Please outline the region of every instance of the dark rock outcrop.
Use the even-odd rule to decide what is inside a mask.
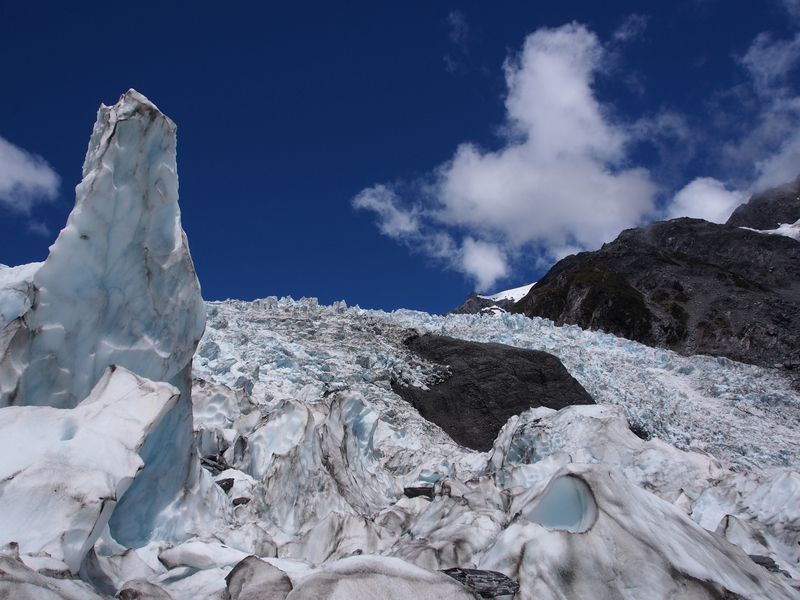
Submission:
[[[451,568],[441,571],[477,592],[483,598],[494,598],[498,596],[514,595],[518,592],[520,587],[518,583],[514,581],[504,574],[496,571],[487,570]]]
[[[508,311],[514,303],[514,300],[507,299],[495,300],[480,296],[476,292],[472,292],[464,303],[459,307],[445,314],[475,314],[487,311],[497,312],[501,311]]]
[[[472,342],[427,334],[410,338],[405,343],[416,354],[433,362],[449,366],[451,376],[425,390],[393,383],[392,389],[416,408],[424,418],[438,425],[458,443],[480,451],[490,450],[499,431],[509,418],[529,408],[543,406],[556,409],[575,404],[593,404],[594,400],[569,373],[558,358],[545,352],[516,348],[502,344]]]
[[[800,243],[784,236],[762,234],[729,224],[719,225],[697,219],[681,218],[624,231],[619,237],[596,252],[585,252],[562,259],[509,311],[548,318],[559,324],[576,324],[583,328],[600,330],[657,347],[669,348],[686,355],[707,354],[764,366],[800,367]],[[730,218],[735,223],[778,227],[775,221],[788,222],[800,207],[796,192],[785,192],[798,181],[753,198]],[[778,218],[768,221],[761,220],[761,206],[780,206]]]
[[[800,175],[795,180],[759,194],[754,195],[747,203],[739,206],[728,219],[727,224],[739,227],[747,227],[760,230],[772,230],[784,223],[793,223],[800,219]]]

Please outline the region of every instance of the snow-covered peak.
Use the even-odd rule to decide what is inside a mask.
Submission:
[[[494,301],[509,300],[516,302],[523,298],[535,284],[535,282],[532,284],[528,284],[515,288],[499,292],[493,295],[479,295],[479,297]]]

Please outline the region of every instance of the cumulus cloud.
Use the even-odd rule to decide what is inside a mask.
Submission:
[[[476,280],[478,289],[482,291],[488,290],[495,281],[507,275],[506,255],[497,245],[475,240],[467,236],[463,243],[461,254],[461,261],[462,271],[472,275]]]
[[[416,211],[407,210],[399,206],[400,198],[391,188],[380,184],[371,188],[365,189],[352,199],[352,205],[358,209],[366,209],[374,211],[378,218],[378,226],[382,234],[398,240],[414,238],[419,234],[420,227]]]
[[[699,218],[716,223],[724,223],[735,209],[748,199],[745,192],[727,189],[723,183],[713,178],[704,177],[695,179],[676,194],[669,208],[668,218],[687,217]]]
[[[411,208],[408,200],[380,185],[361,192],[353,201],[353,206],[375,211],[381,231],[389,235],[415,222],[414,245],[428,253],[444,259],[447,265],[468,275],[483,292],[511,273],[510,259],[524,248],[536,248],[551,260],[573,250],[593,249],[614,238],[622,229],[639,224],[654,212],[654,197],[658,190],[646,169],[628,167],[627,145],[632,139],[629,127],[611,119],[609,109],[598,101],[592,88],[596,76],[603,70],[607,52],[596,36],[582,25],[575,23],[552,29],[541,29],[528,36],[520,53],[507,59],[504,69],[507,86],[505,144],[500,150],[488,151],[468,142],[458,146],[451,160],[432,170],[433,183],[419,184]]]
[[[29,216],[35,204],[54,200],[57,196],[60,183],[60,178],[46,162],[43,158],[32,154],[20,148],[0,137],[0,205],[13,212]]]
[[[631,14],[604,46],[585,26],[575,23],[552,29],[543,28],[528,36],[520,52],[508,57],[503,66],[507,88],[501,148],[490,150],[468,142],[458,145],[449,161],[432,169],[424,179],[397,187],[378,185],[363,191],[353,201],[353,206],[375,212],[381,232],[473,279],[479,291],[485,291],[512,274],[514,262],[522,259],[541,268],[574,252],[594,249],[616,237],[621,230],[656,218],[695,217],[721,223],[752,194],[793,179],[800,170],[800,94],[795,88],[800,60],[800,34],[779,40],[766,33],[757,36],[738,62],[749,79],[719,98],[706,127],[687,115],[665,110],[626,123],[614,118],[615,108],[599,101],[594,89],[597,79],[618,73],[619,45],[642,36],[648,18]],[[660,156],[656,173],[635,164],[633,151],[644,143]],[[451,44],[465,43],[467,28],[461,14],[451,13]],[[699,161],[716,176],[699,177],[686,184],[685,170]],[[782,0],[790,12],[800,6],[800,0]]]

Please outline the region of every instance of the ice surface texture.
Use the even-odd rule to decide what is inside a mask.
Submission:
[[[647,598],[684,598],[714,600],[731,597],[727,592],[742,598],[771,600],[795,598],[795,592],[776,578],[763,577],[763,569],[750,560],[742,550],[698,526],[676,507],[632,485],[624,476],[597,465],[576,465],[567,466],[555,474],[552,481],[532,511],[523,510],[498,537],[492,548],[482,559],[480,567],[504,572],[521,582],[520,597],[540,599],[561,598],[590,598],[601,600],[624,597]],[[578,485],[585,486],[579,497],[591,490],[590,506],[596,506],[593,521],[583,532],[546,522],[536,523],[525,517],[541,516],[537,509],[543,502],[565,500],[569,509],[575,508],[574,498],[568,498]],[[560,482],[565,482],[562,489],[556,489]]]
[[[51,557],[64,561],[73,573],[77,573],[83,558],[99,537],[116,503],[144,465],[138,454],[145,440],[177,402],[179,391],[166,383],[154,383],[137,376],[122,367],[108,368],[89,396],[73,409],[60,409],[48,407],[9,407],[3,410],[0,422],[0,438],[5,446],[0,466],[0,543],[17,542],[23,553],[47,552]]]
[[[205,325],[204,307],[185,236],[181,229],[175,156],[176,126],[142,95],[130,90],[116,106],[100,108],[83,167],[83,179],[76,189],[76,204],[49,255],[33,277],[34,295],[32,305],[20,318],[27,344],[0,348],[1,361],[25,365],[15,385],[5,379],[0,405],[34,405],[70,408],[85,398],[109,364],[117,364],[153,381],[167,381],[178,375],[190,362]]]
[[[443,600],[476,600],[480,597],[461,584],[441,573],[432,573],[409,564],[398,559],[371,557],[351,557],[340,561],[306,578],[287,595],[287,600],[371,600],[375,598],[383,598],[387,600],[407,600],[411,598],[435,598]]]
[[[4,329],[8,322],[27,312],[33,301],[33,276],[43,263],[33,263],[14,267],[8,267],[0,264],[0,330]]]
[[[64,574],[80,565],[80,576],[106,594],[129,590],[176,600],[223,598],[233,565],[253,554],[287,576],[266,568],[258,569],[292,598],[325,597],[472,597],[470,592],[434,570],[453,567],[493,569],[519,579],[519,600],[572,597],[797,599],[788,579],[759,567],[731,542],[770,557],[796,577],[800,531],[800,476],[784,468],[798,462],[798,397],[788,381],[769,371],[705,357],[684,358],[605,335],[512,315],[435,317],[424,313],[364,311],[341,303],[321,308],[314,299],[209,303],[209,329],[203,334],[205,312],[178,217],[173,124],[133,90],[112,108],[101,107],[73,213],[44,265],[0,271],[0,309],[10,321],[0,333],[0,410],[14,432],[5,447],[0,499],[3,537],[18,539],[27,553],[0,556],[0,590],[41,597],[95,597],[81,585],[49,585],[41,574]],[[508,420],[487,454],[463,448],[391,391],[391,382],[423,388],[443,379],[448,369],[411,353],[402,343],[414,331],[547,351],[555,354],[599,404],[528,410]],[[136,385],[136,393],[89,393],[111,362]],[[432,497],[404,498],[404,487],[432,486]],[[150,431],[140,453],[147,466],[119,498],[142,464],[135,452]],[[39,427],[14,416],[35,413]],[[204,454],[203,469],[193,452]]]

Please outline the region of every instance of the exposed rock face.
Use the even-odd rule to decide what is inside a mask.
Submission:
[[[470,342],[443,336],[425,335],[408,339],[405,344],[421,357],[450,367],[451,376],[426,390],[393,382],[392,389],[416,408],[424,418],[437,424],[460,444],[481,451],[489,450],[500,430],[509,418],[529,408],[543,406],[557,410],[573,404],[593,404],[594,400],[568,372],[558,358],[545,352],[516,348],[502,344]]]
[[[772,230],[785,223],[793,223],[800,219],[800,175],[795,180],[754,196],[745,204],[740,205],[728,219],[727,224],[739,227],[747,227],[760,230]]]
[[[464,303],[459,307],[445,314],[476,314],[484,311],[501,309],[507,312],[515,302],[510,299],[502,299],[498,300],[478,295],[477,292],[472,292]]]
[[[800,243],[784,236],[766,235],[728,224],[719,225],[696,219],[681,218],[624,231],[617,239],[595,252],[584,252],[561,260],[510,311],[552,319],[556,324],[576,324],[585,329],[598,329],[653,346],[668,348],[684,354],[707,354],[765,366],[783,365],[789,368],[800,367]],[[753,198],[755,208],[770,203],[762,198],[785,198],[782,191]],[[794,195],[795,206],[800,210],[800,203]],[[792,218],[788,213],[778,219]]]

